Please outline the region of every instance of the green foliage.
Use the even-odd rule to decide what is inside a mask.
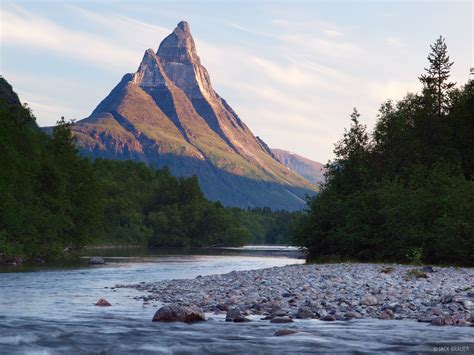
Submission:
[[[374,131],[369,136],[365,127],[359,123],[359,114],[355,111],[351,116],[352,126],[335,148],[336,159],[328,164],[327,181],[319,196],[308,201],[309,209],[296,234],[297,243],[308,248],[312,259],[330,256],[367,261],[394,261],[418,263],[442,263],[474,265],[474,93],[472,80],[459,90],[448,82],[450,64],[443,39],[438,39],[429,58],[431,65],[426,74],[420,78],[425,87],[421,95],[408,94],[406,98],[395,104],[389,100],[382,105]]]
[[[2,95],[0,99],[0,241],[0,256],[13,255],[28,257],[37,256],[46,258],[61,253],[66,246],[75,247],[84,244],[99,221],[95,207],[98,201],[97,189],[98,185],[92,177],[92,165],[89,160],[78,156],[67,125],[62,118],[54,130],[51,138],[40,132],[28,107],[19,105],[18,98],[6,81],[1,77],[0,84]]]
[[[421,248],[412,248],[406,256],[407,260],[412,264],[417,265],[421,265],[423,257],[423,249]]]
[[[242,227],[249,232],[251,237],[250,242],[253,244],[270,244],[293,245],[293,236],[303,216],[303,212],[289,212],[284,210],[278,211],[273,211],[269,208],[258,208],[243,210],[235,208],[233,211],[234,219],[238,221]]]

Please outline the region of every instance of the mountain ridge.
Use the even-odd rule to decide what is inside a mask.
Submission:
[[[284,150],[275,148],[272,148],[271,150],[275,157],[277,159],[290,169],[295,171],[309,181],[317,185],[321,185],[324,181],[324,174],[326,170],[323,164],[289,151]]]

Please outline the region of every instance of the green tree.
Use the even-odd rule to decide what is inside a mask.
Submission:
[[[448,82],[450,75],[451,68],[454,63],[450,61],[447,51],[447,46],[444,39],[441,35],[434,44],[430,45],[431,51],[427,58],[430,64],[428,68],[425,68],[426,74],[421,75],[419,79],[423,84],[425,89],[434,96],[435,100],[436,110],[437,115],[440,116],[448,111],[448,93],[450,89],[454,87],[455,83],[451,82]]]

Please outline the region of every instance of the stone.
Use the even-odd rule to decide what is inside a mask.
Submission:
[[[270,320],[270,323],[278,323],[276,324],[285,323],[290,323],[294,321],[289,317],[287,316],[281,316],[283,317],[277,316],[279,317],[275,317]]]
[[[312,312],[310,308],[306,307],[300,307],[297,312],[296,314],[296,318],[301,319],[309,319],[314,317],[314,313]]]
[[[472,301],[468,300],[464,300],[463,302],[463,306],[466,310],[470,310],[473,309],[473,305],[474,303]]]
[[[288,329],[279,329],[281,330],[277,330],[274,334],[274,336],[284,336],[291,335],[297,333],[297,331],[296,330]]]
[[[233,308],[229,310],[228,309],[225,320],[227,322],[235,322],[237,323],[248,322],[251,320],[247,318],[246,318],[242,311],[240,309],[236,308]]]
[[[202,310],[195,306],[185,306],[177,304],[170,305],[164,306],[157,310],[153,318],[152,322],[179,322],[192,323],[196,322],[205,321],[205,316]]]
[[[349,311],[344,314],[344,318],[345,320],[349,320],[354,318],[359,319],[357,318],[361,318],[361,314],[359,312],[355,311]]]
[[[442,317],[435,317],[431,322],[430,324],[433,325],[438,326],[440,326],[444,325],[444,318]]]
[[[336,321],[336,316],[331,314],[329,314],[321,318],[320,319],[320,320],[325,321]]]
[[[89,259],[89,264],[92,265],[100,265],[105,264],[105,260],[101,257],[93,257]]]
[[[272,313],[272,317],[280,317],[287,316],[287,312],[282,310],[278,310]]]
[[[443,304],[447,304],[453,302],[453,295],[447,294],[448,295],[444,295],[440,298],[440,302]]]
[[[394,315],[391,309],[386,309],[382,311],[379,318],[385,320],[390,320],[394,318]]]
[[[443,321],[445,325],[454,325],[454,323],[453,318],[449,315],[448,314],[443,317]]]
[[[378,301],[376,297],[371,295],[368,295],[362,299],[360,303],[362,305],[370,306],[374,306],[378,304]]]
[[[430,273],[435,272],[435,271],[432,266],[425,266],[421,268],[421,271],[426,273]]]
[[[433,319],[433,318],[432,314],[428,313],[426,313],[422,315],[417,318],[417,321],[420,322],[426,322],[428,323],[432,321]]]
[[[101,298],[96,302],[95,306],[105,307],[107,306],[111,306],[111,305],[105,298]]]

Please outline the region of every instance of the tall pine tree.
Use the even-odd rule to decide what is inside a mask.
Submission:
[[[440,116],[447,111],[448,103],[448,92],[457,83],[448,82],[450,75],[450,71],[453,64],[450,60],[447,50],[447,46],[444,39],[441,35],[432,46],[430,44],[431,51],[427,58],[430,64],[429,68],[425,68],[426,74],[422,74],[419,79],[423,84],[425,89],[434,96],[437,116]]]

